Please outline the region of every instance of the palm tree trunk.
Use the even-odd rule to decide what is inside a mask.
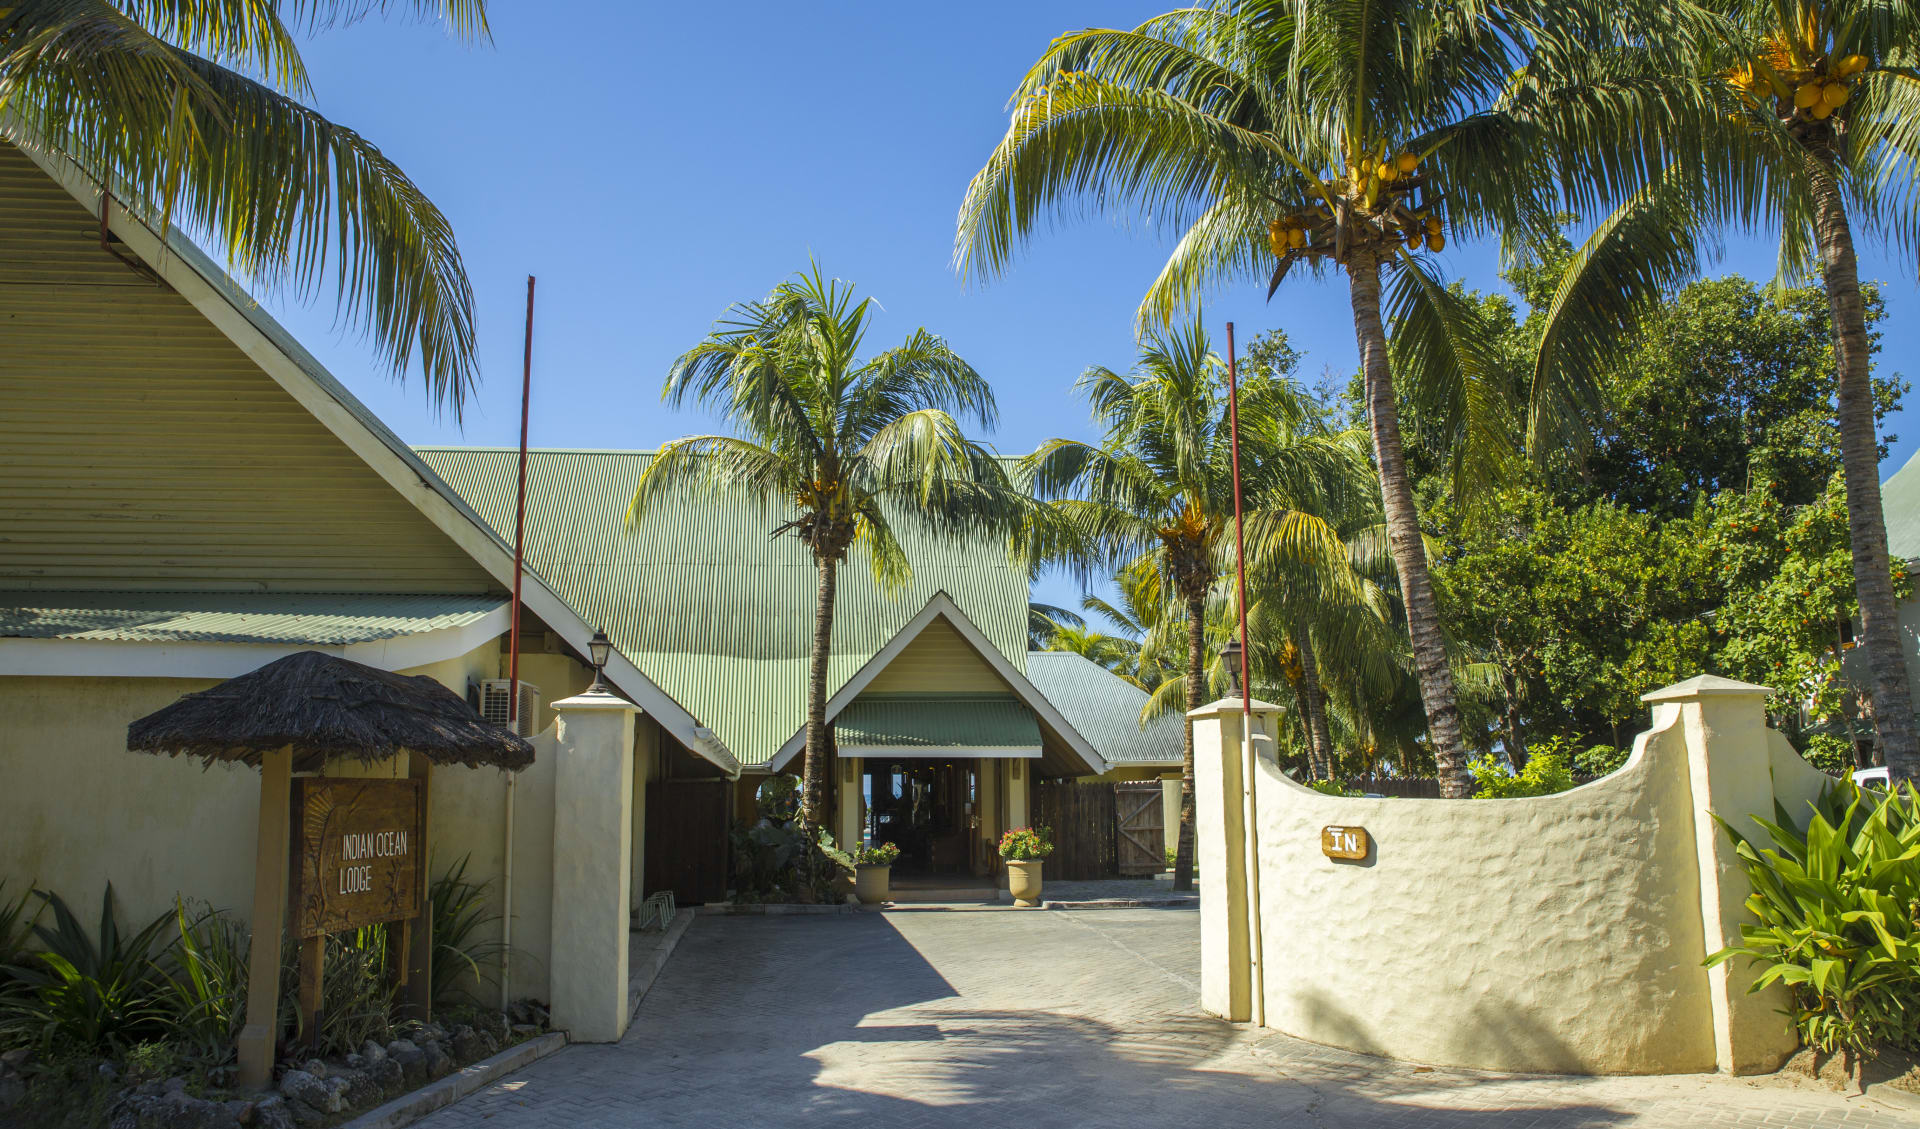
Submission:
[[[1813,179],[1812,190],[1825,285],[1831,309],[1837,385],[1838,415],[1856,596],[1871,675],[1875,730],[1893,782],[1920,780],[1920,744],[1895,607],[1880,490],[1869,346],[1852,235],[1842,196],[1828,164]]]
[[[1192,719],[1185,724],[1179,823],[1173,889],[1187,892],[1193,888],[1195,836],[1195,751]],[[1205,680],[1205,594],[1203,590],[1200,595],[1187,598],[1189,649],[1186,687],[1188,713],[1204,704]]]
[[[1299,652],[1302,673],[1303,697],[1306,707],[1312,770],[1320,779],[1333,780],[1332,744],[1325,714],[1325,696],[1318,674],[1317,661],[1306,626],[1302,624],[1297,630],[1296,643]]]
[[[819,575],[813,636],[810,655],[803,785],[802,824],[811,829],[821,828],[828,809],[827,782],[833,778],[832,754],[826,717],[827,685],[832,625],[837,583],[837,560],[819,555],[817,562]]]
[[[1471,795],[1472,783],[1461,738],[1459,710],[1432,589],[1418,515],[1407,470],[1380,306],[1379,263],[1373,252],[1360,249],[1347,262],[1355,327],[1391,551],[1399,578],[1442,797],[1463,799]]]

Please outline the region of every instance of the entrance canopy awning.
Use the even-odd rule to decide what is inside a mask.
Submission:
[[[841,755],[876,758],[1040,758],[1043,752],[1041,729],[1032,709],[1011,695],[913,695],[865,695],[848,704],[834,719],[836,744]]]

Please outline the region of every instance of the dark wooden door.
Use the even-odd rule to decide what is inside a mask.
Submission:
[[[1151,875],[1166,869],[1165,856],[1166,837],[1162,784],[1156,781],[1118,783],[1114,785],[1117,810],[1117,868],[1121,875]]]
[[[1033,790],[1035,824],[1050,827],[1056,851],[1045,863],[1044,877],[1069,881],[1109,878],[1119,874],[1116,857],[1117,813],[1114,788],[1112,784],[1036,781]]]
[[[731,788],[726,780],[665,780],[648,782],[645,813],[644,892],[650,894],[669,889],[683,905],[725,901],[728,883],[728,834]]]

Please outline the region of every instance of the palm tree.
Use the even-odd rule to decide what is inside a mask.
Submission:
[[[1469,303],[1433,280],[1421,252],[1442,250],[1447,234],[1523,233],[1551,214],[1555,184],[1584,198],[1618,179],[1619,166],[1646,159],[1626,131],[1611,129],[1610,104],[1595,83],[1555,88],[1550,79],[1582,58],[1618,21],[1571,19],[1572,2],[1541,5],[1538,13],[1482,0],[1440,5],[1418,0],[1220,0],[1156,18],[1131,31],[1096,29],[1059,36],[1021,81],[1008,133],[971,183],[960,213],[956,260],[963,274],[999,272],[1042,218],[1069,207],[1103,211],[1124,205],[1186,231],[1140,307],[1143,324],[1160,324],[1185,309],[1212,283],[1258,278],[1273,292],[1296,265],[1347,273],[1381,498],[1443,795],[1466,796],[1472,785],[1400,428],[1394,369],[1383,308],[1417,344],[1405,392],[1460,413],[1454,429],[1468,439],[1462,473],[1479,474],[1499,444],[1486,334],[1475,329]],[[1383,299],[1382,273],[1393,275],[1394,289]],[[1570,31],[1539,17],[1559,12]]]
[[[1669,133],[1674,165],[1620,207],[1581,249],[1557,292],[1537,372],[1564,367],[1580,382],[1623,349],[1635,323],[1660,300],[1666,287],[1695,270],[1701,234],[1725,223],[1778,230],[1781,283],[1791,283],[1817,263],[1830,304],[1840,440],[1855,588],[1871,676],[1875,733],[1894,780],[1920,780],[1920,742],[1895,605],[1879,482],[1871,351],[1857,269],[1855,226],[1911,239],[1914,164],[1920,160],[1920,8],[1855,0],[1708,0],[1702,5],[1675,5],[1676,18],[1709,32],[1682,39],[1696,53],[1672,71],[1696,77],[1719,111],[1654,125]],[[1564,403],[1549,427],[1578,414]],[[1550,346],[1572,343],[1557,356]]]
[[[398,377],[417,361],[434,398],[457,415],[476,378],[473,299],[450,225],[428,198],[374,145],[355,131],[329,121],[299,100],[311,90],[283,8],[315,27],[350,22],[375,7],[361,0],[314,0],[297,4],[185,0],[161,5],[114,0],[17,0],[0,8],[0,140],[67,157],[133,209],[169,224],[177,217],[222,242],[230,261],[257,282],[312,293],[330,265],[337,276],[341,318],[366,333]],[[464,39],[487,35],[484,0],[411,0],[418,16],[440,19]]]
[[[1162,575],[1153,556],[1144,554],[1113,574],[1116,601],[1092,594],[1083,596],[1082,609],[1109,620],[1129,646],[1129,664],[1121,674],[1145,690],[1154,691],[1169,678],[1170,671],[1166,659],[1173,631],[1180,631],[1182,648],[1185,642],[1180,622],[1184,618],[1185,608],[1168,609]],[[1184,655],[1173,662],[1174,669],[1185,669]]]
[[[823,277],[818,267],[780,284],[763,300],[735,305],[703,340],[673,363],[662,396],[676,407],[690,400],[726,416],[742,435],[699,435],[666,443],[643,471],[627,514],[632,524],[665,499],[696,490],[738,490],[783,515],[771,534],[795,536],[811,553],[819,575],[810,654],[802,819],[818,829],[828,808],[826,785],[833,777],[826,705],[838,568],[854,548],[865,554],[877,580],[895,586],[912,575],[898,531],[909,530],[957,540],[1010,535],[1027,512],[999,460],[963,431],[957,415],[989,428],[997,418],[988,383],[942,339],[919,328],[901,344],[865,359],[859,354],[870,323],[871,298],[856,299],[852,285]]]
[[[1149,334],[1131,376],[1095,366],[1078,383],[1106,435],[1099,445],[1057,438],[1044,443],[1021,464],[1037,496],[1050,498],[1057,517],[1074,532],[1082,567],[1116,568],[1151,553],[1168,594],[1183,613],[1187,639],[1184,688],[1189,711],[1203,704],[1208,681],[1207,602],[1231,558],[1234,500],[1224,367],[1198,324]],[[1297,389],[1281,381],[1255,378],[1240,391],[1243,492],[1249,514],[1249,555],[1340,556],[1346,548],[1318,514],[1351,479],[1351,450],[1303,427],[1311,417]],[[1174,886],[1192,888],[1194,746],[1191,722],[1184,741],[1182,799]]]

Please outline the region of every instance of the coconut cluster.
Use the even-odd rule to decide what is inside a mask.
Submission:
[[[1868,57],[1856,54],[1833,58],[1809,45],[1807,50],[1795,52],[1782,43],[1770,44],[1764,58],[1741,65],[1727,74],[1727,80],[1757,107],[1772,98],[1773,110],[1783,119],[1824,121],[1845,106],[1850,99],[1852,79],[1871,66]]]
[[[1320,182],[1317,199],[1305,207],[1272,219],[1267,226],[1267,249],[1284,262],[1297,255],[1332,255],[1339,261],[1358,237],[1370,242],[1391,241],[1403,243],[1408,250],[1442,251],[1446,244],[1443,223],[1436,206],[1428,202],[1420,155],[1404,151],[1396,153],[1384,147],[1372,153],[1360,153],[1349,159],[1343,174]]]

